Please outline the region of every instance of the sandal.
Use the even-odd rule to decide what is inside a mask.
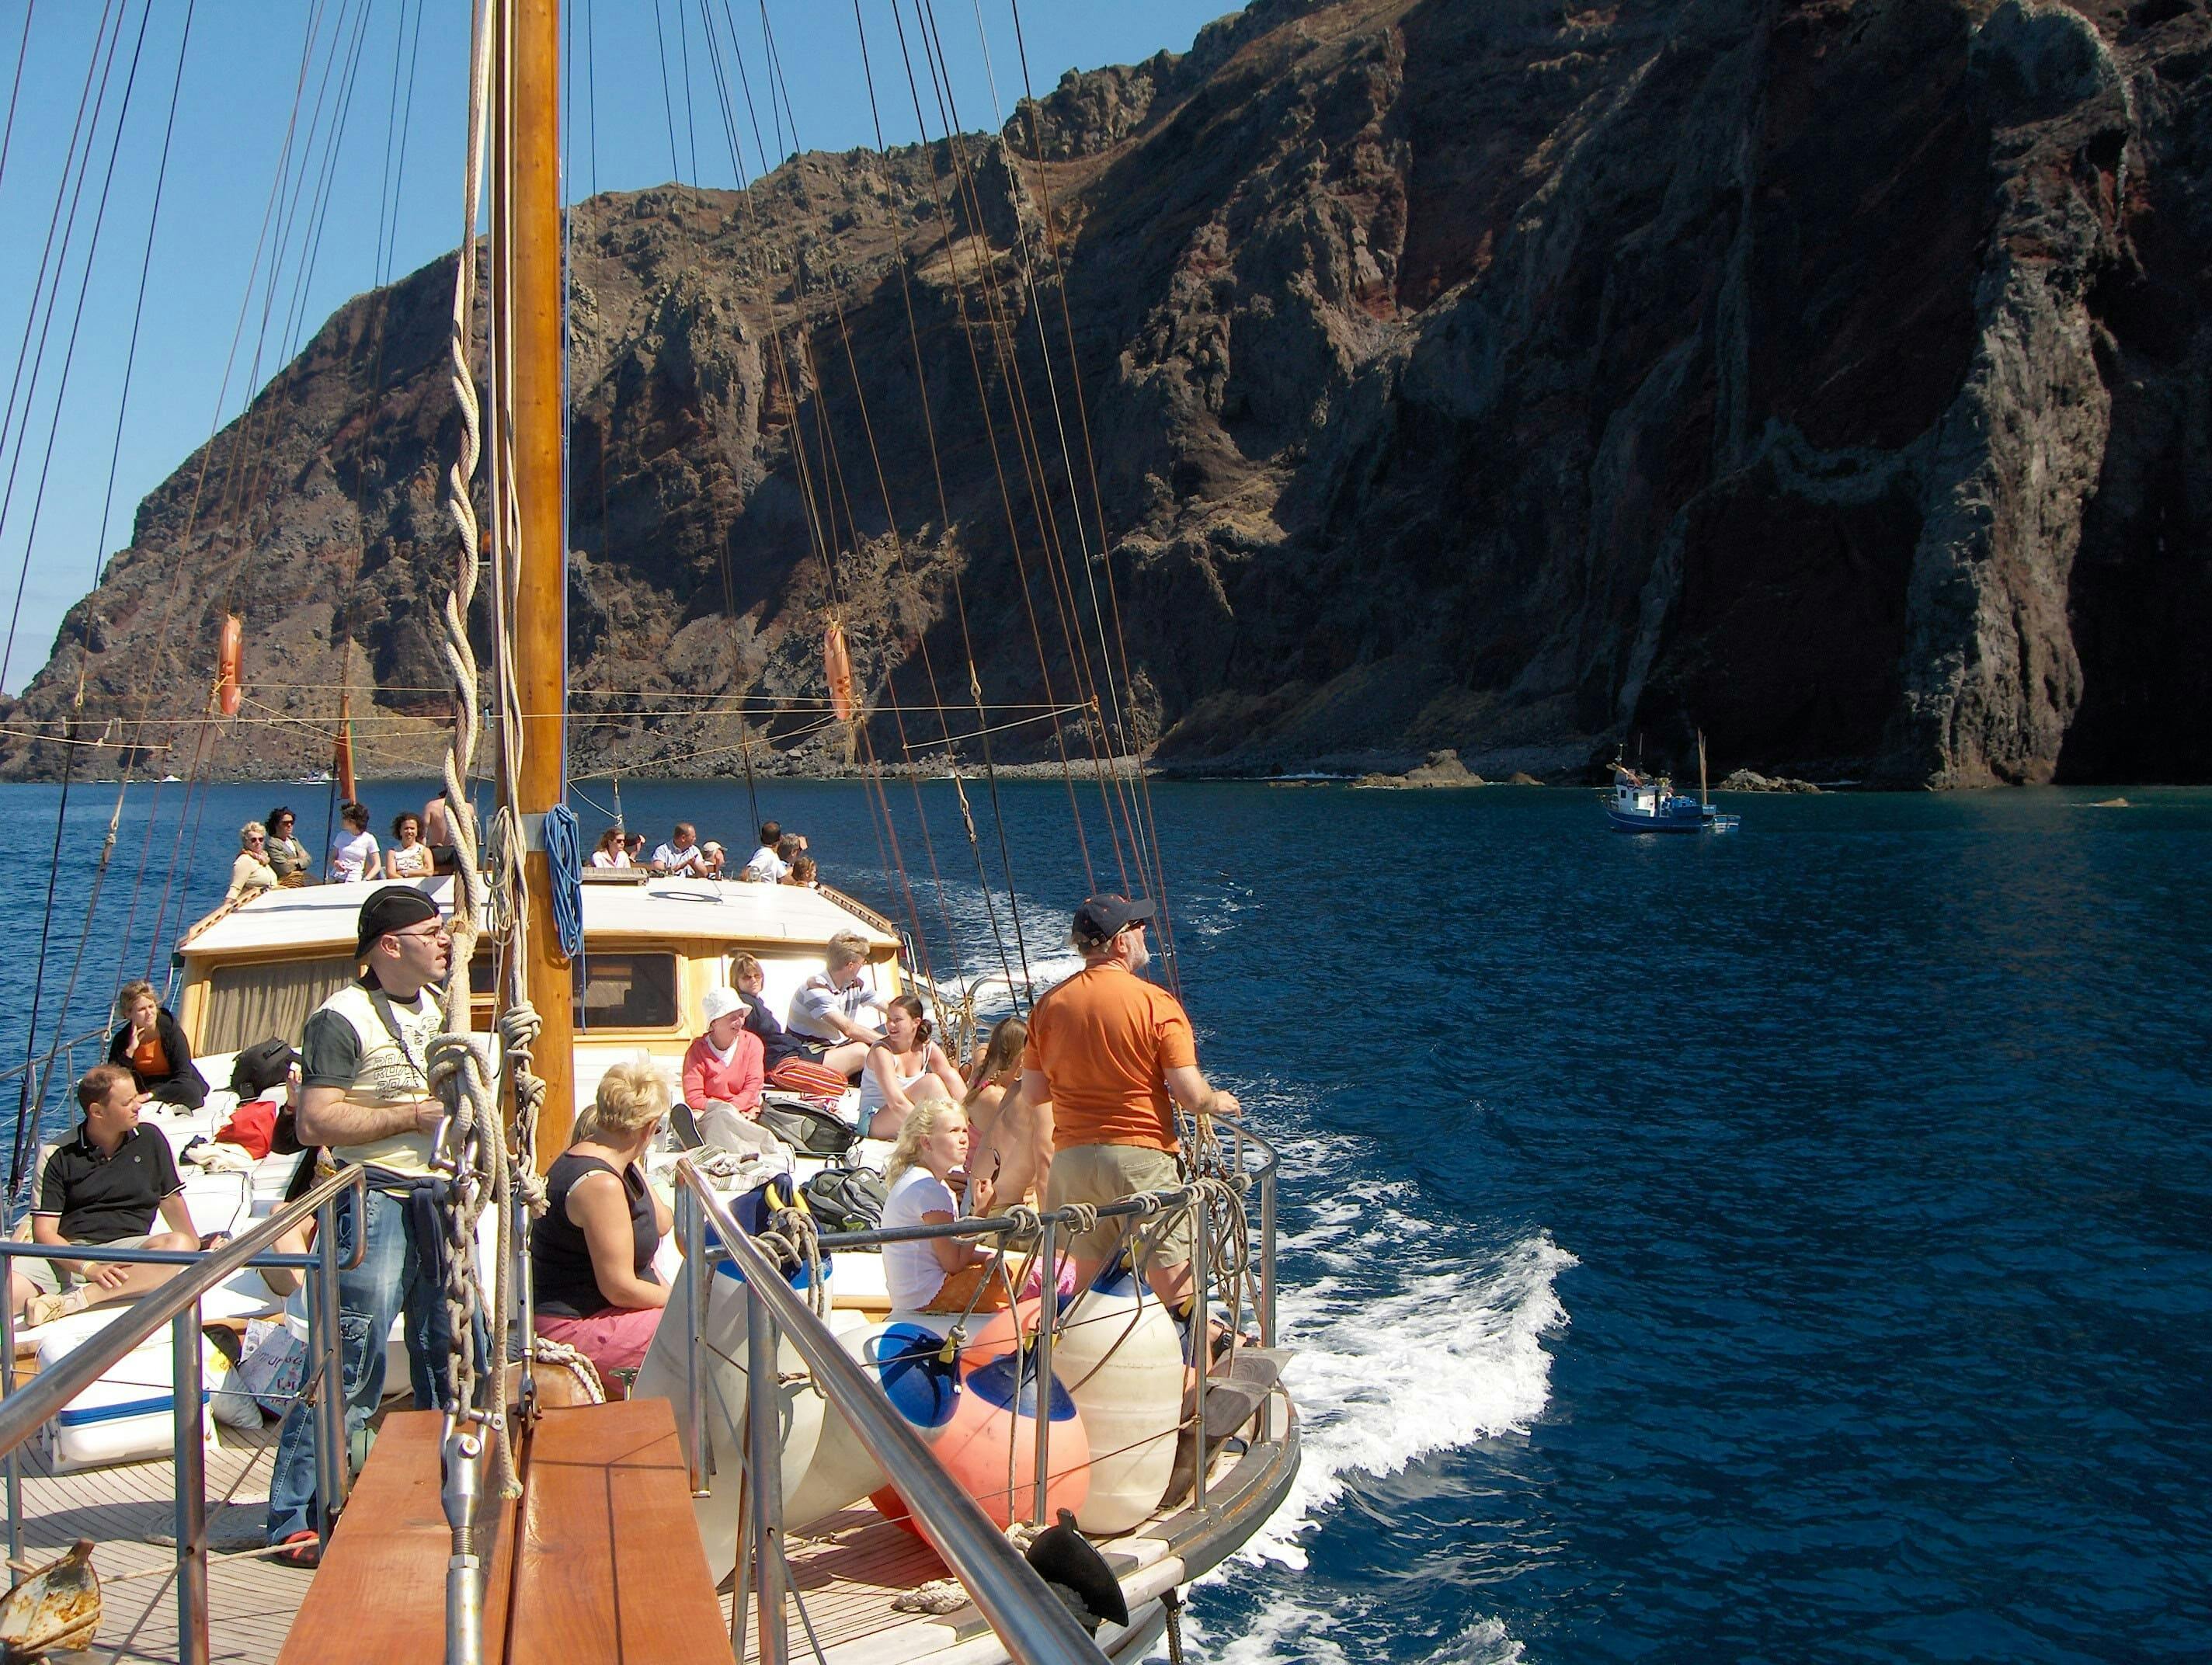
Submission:
[[[318,1534],[311,1528],[300,1530],[288,1536],[270,1559],[276,1563],[306,1570],[313,1570],[319,1565],[321,1546]]]

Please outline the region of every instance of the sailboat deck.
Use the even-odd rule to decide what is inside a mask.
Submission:
[[[864,1505],[833,1515],[787,1540],[792,1585],[784,1601],[792,1659],[813,1659],[817,1646],[829,1665],[884,1665],[942,1654],[948,1665],[983,1646],[982,1657],[1002,1658],[972,1604],[944,1616],[897,1613],[891,1605],[899,1595],[946,1574],[928,1545]],[[81,1536],[96,1540],[94,1564],[103,1580],[105,1613],[95,1646],[64,1658],[117,1665],[176,1665],[173,1467],[166,1459],[55,1475],[27,1448],[23,1462],[24,1554],[34,1565],[53,1558]],[[1133,1615],[1165,1584],[1183,1583],[1219,1559],[1280,1500],[1297,1464],[1295,1431],[1287,1442],[1221,1453],[1212,1468],[1212,1506],[1206,1516],[1171,1516],[1102,1546],[1128,1595]],[[232,1665],[274,1665],[314,1575],[260,1558],[213,1561],[209,1576],[211,1659]],[[276,1425],[253,1432],[224,1429],[207,1457],[209,1540],[215,1558],[261,1546]],[[759,1665],[758,1640],[749,1603],[744,1662]],[[735,1594],[726,1586],[719,1601],[726,1626]]]
[[[95,1646],[71,1658],[124,1662],[177,1661],[173,1464],[162,1460],[56,1474],[27,1447],[22,1455],[24,1559],[35,1565],[54,1558],[81,1536],[96,1540],[94,1565],[103,1580],[104,1617]],[[209,1573],[212,1659],[243,1665],[275,1661],[312,1575],[261,1558],[215,1562]],[[264,1543],[269,1475],[278,1435],[273,1422],[258,1432],[222,1429],[220,1446],[207,1450],[208,1521],[211,1556],[251,1549]]]

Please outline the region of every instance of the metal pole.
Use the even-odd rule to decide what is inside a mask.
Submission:
[[[684,1211],[682,1224],[687,1291],[684,1350],[684,1426],[690,1487],[695,1498],[708,1495],[709,1463],[706,1433],[705,1400],[700,1386],[700,1365],[706,1303],[705,1280],[710,1275],[705,1244],[704,1211],[696,1198],[685,1190],[676,1200]]]
[[[208,1605],[208,1555],[202,1395],[203,1382],[199,1309],[197,1303],[179,1312],[172,1321],[173,1362],[173,1459],[174,1466],[179,1665],[208,1665],[210,1654]]]
[[[1260,1278],[1257,1318],[1262,1346],[1272,1348],[1275,1344],[1274,1256],[1276,1224],[1276,1175],[1270,1159],[1260,1175],[1261,1215]],[[1273,1396],[1272,1392],[1261,1400],[1257,1434],[1262,1441],[1273,1439]]]
[[[1209,1331],[1211,1240],[1209,1213],[1201,1194],[1193,1197],[1188,1206],[1194,1210],[1195,1283],[1190,1332],[1195,1376],[1195,1438],[1192,1495],[1193,1506],[1203,1510],[1206,1505],[1206,1401],[1209,1388],[1211,1340]]]
[[[971,1497],[959,1488],[910,1425],[892,1412],[873,1377],[844,1351],[823,1320],[790,1289],[686,1158],[677,1164],[678,1180],[701,1199],[735,1263],[771,1308],[823,1395],[851,1423],[854,1432],[908,1503],[922,1533],[963,1583],[1017,1665],[1098,1665],[1101,1655],[1091,1639]]]
[[[745,1655],[746,1614],[751,1590],[750,1576],[752,1547],[751,1512],[749,1487],[750,1474],[745,1462],[740,1461],[738,1477],[738,1531],[732,1573],[733,1583],[730,1626],[732,1659],[741,1665]],[[745,1449],[750,1451],[750,1407],[748,1402],[744,1434]]]
[[[782,1531],[779,1441],[781,1416],[775,1334],[769,1309],[750,1272],[747,1279],[748,1328],[747,1401],[752,1533],[758,1612],[760,1665],[786,1665],[788,1657],[781,1564]]]
[[[19,1452],[11,1447],[5,1456],[5,1480],[9,1553],[11,1559],[20,1562],[23,1559],[22,1528],[23,1513]],[[15,1318],[12,1298],[0,1303],[6,1310],[0,1312],[0,1403],[16,1390]],[[6,1261],[7,1270],[12,1273],[13,1260]]]
[[[1057,1309],[1057,1280],[1054,1255],[1057,1221],[1048,1214],[1042,1220],[1038,1254],[1041,1279],[1038,1327],[1036,1346],[1036,1436],[1034,1501],[1034,1521],[1041,1528],[1049,1523],[1047,1497],[1049,1474],[1050,1403],[1054,1330]]]
[[[319,1360],[314,1374],[319,1381],[313,1410],[317,1472],[318,1531],[326,1546],[335,1518],[345,1502],[349,1461],[337,1269],[337,1202],[333,1196],[318,1210],[317,1261],[308,1281],[309,1346]],[[356,1235],[365,1244],[367,1198],[355,1198]]]
[[[1272,1161],[1261,1176],[1261,1308],[1260,1315],[1263,1346],[1272,1348],[1277,1345],[1276,1302],[1277,1176]]]

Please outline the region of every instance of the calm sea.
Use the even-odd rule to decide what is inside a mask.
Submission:
[[[2115,810],[2069,793],[1741,799],[1741,835],[1703,842],[1620,837],[1583,792],[1373,793],[1326,785],[1155,787],[1183,982],[1207,1067],[1286,1150],[1283,1315],[1308,1441],[1299,1490],[1252,1552],[1195,1594],[1196,1652],[1221,1662],[2127,1661],[2212,1657],[2212,1058],[2203,1011],[2212,977],[2212,793],[2152,791]],[[220,897],[240,821],[287,799],[322,838],[326,787],[216,788],[191,801],[134,787],[82,960],[77,949],[113,787],[74,793],[48,910],[58,790],[0,788],[0,1038],[19,1060],[46,919],[41,1042],[73,974],[69,1027],[95,1028],[117,978],[166,964],[166,935]],[[829,878],[904,919],[908,888],[938,963],[998,964],[973,853],[950,787],[926,786],[927,846],[908,787],[890,791],[897,860],[860,787],[769,783],[758,807],[809,833]],[[1020,960],[1004,881],[1008,856],[1032,975],[1047,981],[1069,964],[1053,942],[1085,888],[1121,879],[1098,796],[1079,793],[1088,874],[1063,787],[1003,786],[1006,851],[988,792],[969,791],[1009,962]],[[742,853],[752,809],[742,784],[626,786],[628,817],[657,841],[679,813]],[[605,824],[605,781],[585,784],[587,836]],[[378,822],[428,793],[377,787]]]

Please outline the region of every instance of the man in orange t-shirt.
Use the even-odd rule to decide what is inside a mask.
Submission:
[[[1240,1108],[1233,1094],[1211,1086],[1198,1068],[1191,1022],[1174,996],[1140,977],[1150,959],[1144,933],[1154,904],[1108,894],[1088,899],[1077,912],[1070,939],[1086,966],[1048,993],[1032,1009],[1017,1115],[1050,1102],[1053,1153],[1043,1203],[1048,1210],[1073,1203],[1100,1205],[1181,1184],[1172,1103],[1194,1114],[1236,1115]],[[1162,1230],[1149,1264],[1149,1282],[1164,1302],[1178,1309],[1190,1300],[1193,1227],[1187,1210]],[[1087,1285],[1118,1248],[1129,1222],[1109,1220],[1067,1245],[1079,1280]],[[1001,1176],[1000,1194],[1019,1195]]]

